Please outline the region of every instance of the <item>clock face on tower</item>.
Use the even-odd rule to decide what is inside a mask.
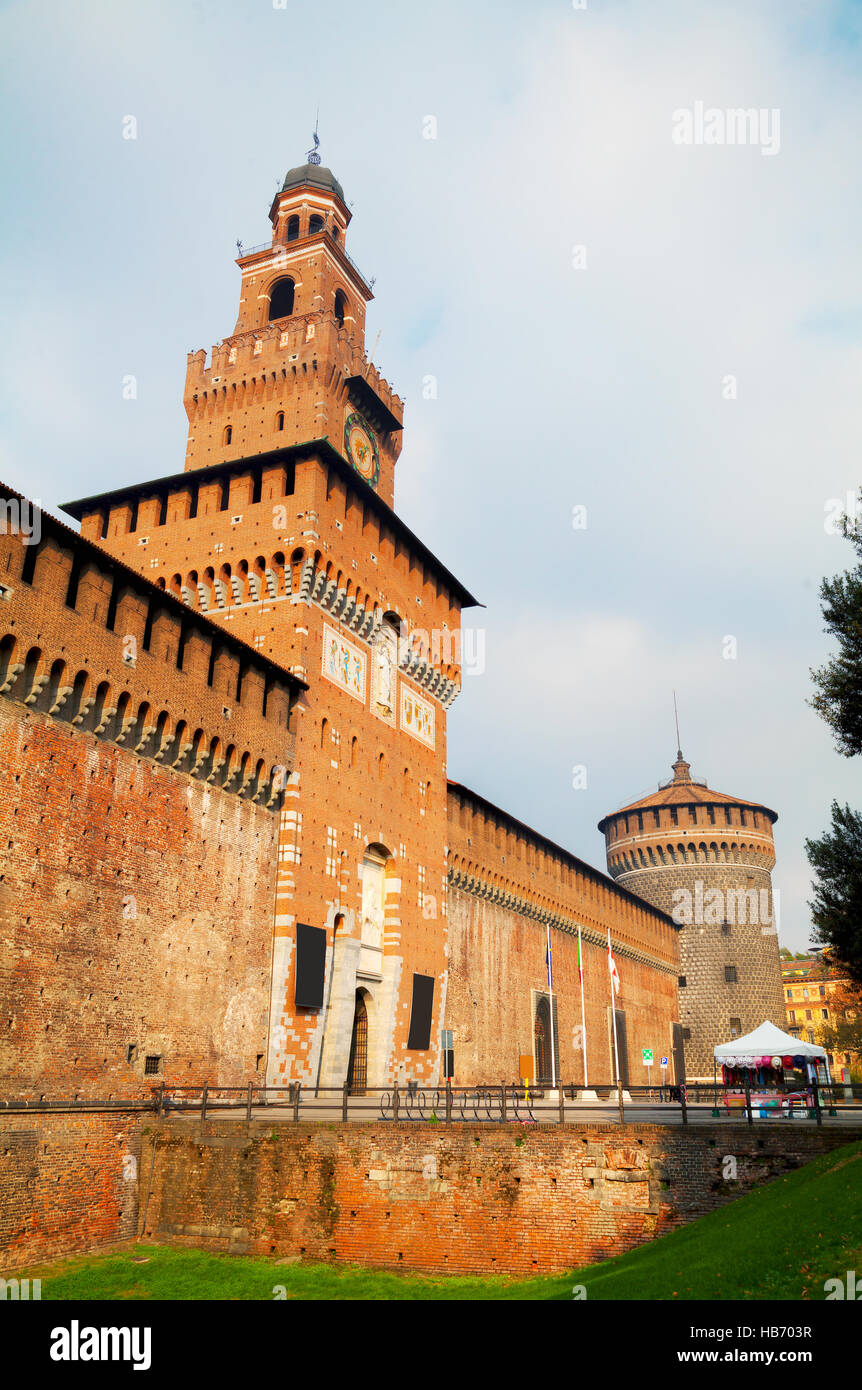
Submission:
[[[378,445],[373,431],[360,414],[355,412],[347,415],[344,430],[344,446],[346,455],[354,468],[372,487],[376,487],[379,479],[380,465]]]

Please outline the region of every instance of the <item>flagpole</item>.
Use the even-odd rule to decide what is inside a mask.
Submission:
[[[583,1062],[584,1080],[584,1088],[588,1089],[587,1037],[585,1016],[584,993],[584,982],[581,931],[582,926],[578,925],[578,953],[582,1015]]]
[[[554,1024],[553,1020],[554,1014],[554,1005],[550,930],[550,924],[547,923],[547,958],[549,994],[550,1030],[552,1073],[552,1089],[556,1089],[555,1055]]]
[[[609,971],[609,982],[611,998],[614,1050],[614,1062],[616,1074],[616,1082],[619,1100],[621,1100],[621,1084],[620,1080],[617,1035],[614,983],[613,975],[610,969],[610,962],[612,957],[610,931],[608,927],[608,949]]]

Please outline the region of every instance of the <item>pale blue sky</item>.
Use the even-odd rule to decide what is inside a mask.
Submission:
[[[859,487],[861,290],[859,249],[860,6],[808,0],[644,0],[572,3],[300,3],[49,1],[0,5],[0,46],[4,55],[2,476],[54,510],[59,501],[183,467],[185,354],[232,331],[239,288],[234,243],[266,240],[268,204],[286,169],[304,158],[319,103],[322,150],[354,208],[347,249],[376,284],[367,331],[381,369],[408,402],[395,505],[486,606],[488,670],[467,681],[450,717],[449,773],[603,868],[599,817],[668,777],[675,750],[671,690],[678,689],[684,753],[714,787],[771,805],[781,816],[776,830],[783,941],[806,945],[808,873],[801,842],[824,827],[832,795],[861,804],[859,769],[833,752],[827,729],[806,706],[810,668],[825,657],[817,591],[821,577],[850,563],[850,547],[823,530],[826,501]],[[781,146],[773,158],[752,147],[678,147],[671,142],[672,112],[695,104],[779,109]],[[572,790],[572,765],[587,765],[587,790]],[[572,530],[574,505],[588,506],[588,529]],[[122,400],[122,378],[137,376],[138,400]],[[437,400],[422,399],[422,379],[437,377]],[[138,139],[122,139],[124,116],[137,118]],[[739,641],[736,661],[721,658],[726,635]],[[739,381],[736,401],[721,396],[728,373]],[[425,116],[437,118],[438,139],[422,139]],[[586,247],[586,269],[572,268],[577,245]]]

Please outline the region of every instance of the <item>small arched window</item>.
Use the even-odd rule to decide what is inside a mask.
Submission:
[[[9,634],[0,643],[0,692],[5,693],[11,684],[10,674],[14,677],[14,673],[10,673],[10,668],[12,664],[12,659],[17,645],[15,637]]]
[[[270,294],[269,321],[273,321],[291,315],[294,310],[295,282],[288,276],[277,281],[272,287]]]
[[[336,322],[340,328],[343,326],[347,304],[346,296],[343,291],[339,289],[335,292],[334,303],[334,314]]]
[[[312,214],[309,220],[309,236],[319,232],[323,229],[324,221],[323,217],[318,214]]]
[[[224,428],[223,437],[223,445],[230,445],[232,440],[232,425],[228,425]]]
[[[299,235],[299,229],[300,223],[298,215],[293,215],[288,219],[287,226],[287,231],[286,238],[288,242],[298,239]]]
[[[284,430],[284,423],[285,417],[284,412],[278,412],[276,416],[276,430],[280,432]]]

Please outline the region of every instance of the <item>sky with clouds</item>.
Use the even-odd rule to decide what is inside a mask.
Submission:
[[[810,670],[828,655],[817,596],[821,578],[852,563],[849,544],[826,529],[828,502],[860,487],[862,268],[859,255],[862,5],[821,0],[551,0],[421,4],[260,0],[8,0],[0,5],[4,113],[0,474],[53,511],[63,500],[182,469],[186,428],[182,399],[186,354],[233,331],[238,293],[235,244],[267,240],[269,203],[287,168],[304,160],[318,106],[322,153],[353,205],[348,251],[376,284],[367,326],[377,365],[407,402],[404,448],[397,469],[396,509],[487,607],[466,616],[486,629],[485,672],[468,677],[449,718],[449,773],[592,863],[605,866],[598,818],[667,779],[676,748],[671,691],[677,690],[683,752],[710,786],[774,807],[783,945],[807,945],[809,876],[803,841],[826,826],[832,797],[860,804],[858,767],[834,752],[828,730],[809,708]],[[675,111],[774,110],[771,144],[675,144]],[[137,400],[122,399],[125,375],[137,377]],[[135,116],[137,139],[123,139],[124,117]],[[586,788],[572,788],[574,766],[586,767]],[[573,508],[586,508],[586,527],[573,526]]]

